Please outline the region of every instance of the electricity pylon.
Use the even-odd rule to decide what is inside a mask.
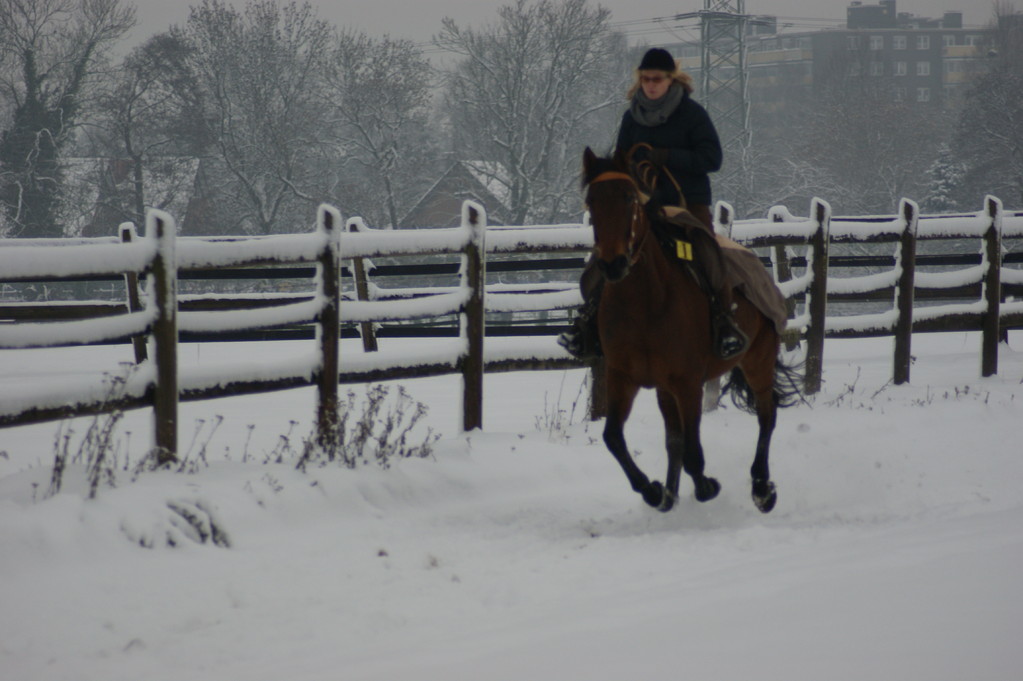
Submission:
[[[720,137],[725,157],[725,163],[715,183],[722,189],[726,199],[735,201],[749,175],[746,165],[751,137],[746,33],[751,17],[745,13],[745,0],[704,0],[704,9],[698,12],[679,15],[675,19],[699,19],[701,36],[700,100],[710,115]]]

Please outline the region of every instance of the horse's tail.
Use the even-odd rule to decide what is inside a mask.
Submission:
[[[805,402],[802,391],[803,379],[802,364],[796,365],[788,364],[780,357],[776,361],[773,386],[773,393],[776,406],[782,408],[793,406],[801,402]],[[730,393],[733,404],[741,410],[756,414],[755,396],[746,379],[745,375],[739,367],[734,367],[721,391],[721,397]]]

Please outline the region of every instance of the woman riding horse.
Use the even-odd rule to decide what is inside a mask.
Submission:
[[[647,184],[653,189],[647,208],[655,213],[665,206],[683,206],[695,219],[683,226],[694,251],[694,260],[710,297],[714,352],[722,359],[734,358],[746,348],[748,340],[732,319],[733,292],[721,251],[713,235],[709,173],[721,167],[722,151],[716,130],[705,109],[690,97],[693,90],[692,78],[678,67],[670,52],[654,47],[644,55],[628,94],[631,104],[623,116],[616,144],[616,154],[629,154],[631,169],[641,168],[648,172]],[[599,279],[592,270],[592,260],[581,280],[584,305],[576,324],[558,340],[572,354],[583,357],[599,354],[595,338],[595,312],[600,292]]]

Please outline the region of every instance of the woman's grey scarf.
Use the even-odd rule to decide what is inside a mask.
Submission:
[[[685,90],[681,84],[674,81],[664,96],[656,100],[649,99],[644,93],[642,89],[638,90],[634,96],[631,105],[630,110],[635,121],[641,125],[648,127],[655,127],[663,124],[677,108],[685,96]]]

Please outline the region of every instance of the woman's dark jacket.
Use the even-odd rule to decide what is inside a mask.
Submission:
[[[657,149],[668,149],[668,159],[666,165],[680,185],[687,203],[710,205],[712,198],[710,180],[707,174],[719,170],[722,163],[722,150],[717,132],[706,110],[686,94],[676,109],[662,125],[650,127],[639,124],[628,109],[623,116],[615,149],[625,154],[637,143],[646,143]],[[659,186],[658,197],[664,204],[679,204],[677,197],[662,194]]]

